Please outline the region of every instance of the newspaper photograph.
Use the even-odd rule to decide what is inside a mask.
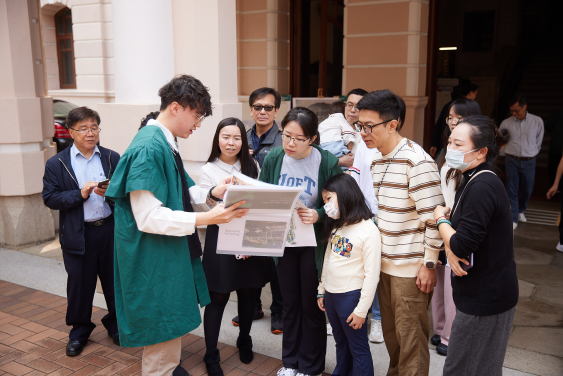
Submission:
[[[249,210],[245,217],[234,219],[229,223],[219,225],[219,232],[217,244],[217,254],[224,254],[279,257],[283,255],[294,208],[300,204],[299,197],[304,187],[285,187],[264,183],[235,172],[232,183],[228,188],[224,197],[224,205],[228,207],[243,200],[247,202],[240,207]]]

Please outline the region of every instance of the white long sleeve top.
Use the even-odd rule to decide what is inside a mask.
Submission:
[[[183,236],[193,234],[195,230],[196,214],[182,211],[174,211],[164,206],[164,204],[157,199],[152,192],[144,190],[138,190],[130,192],[130,200],[133,213],[139,231],[155,234],[174,236]],[[205,189],[198,186],[192,186],[189,190],[191,203],[195,212],[203,212],[209,210],[206,200],[209,189]],[[151,119],[146,126],[158,126],[163,132],[169,144],[174,151],[178,152],[178,147],[171,132],[159,122]]]
[[[360,301],[353,312],[359,317],[365,318],[373,301],[379,280],[381,261],[381,236],[379,230],[372,220],[364,220],[359,223],[338,229],[333,235],[326,249],[322,271],[321,279],[318,289],[318,294],[331,293],[343,293],[361,289]]]

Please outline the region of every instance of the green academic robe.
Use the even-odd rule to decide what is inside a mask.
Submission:
[[[193,186],[195,182],[183,171],[178,171],[172,152],[163,132],[157,126],[146,126],[139,131],[122,157],[112,177],[106,196],[115,202],[115,253],[114,257],[115,299],[121,346],[126,347],[146,346],[175,339],[197,328],[202,323],[198,304],[203,307],[210,302],[205,276],[200,258],[191,260],[186,237],[156,235],[139,231],[132,212],[129,193],[136,190],[148,190],[169,209],[183,211],[182,190],[180,173],[186,174],[188,185]]]

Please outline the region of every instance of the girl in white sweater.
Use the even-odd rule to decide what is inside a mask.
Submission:
[[[350,175],[340,174],[328,179],[322,189],[322,196],[325,203],[324,237],[328,242],[317,296],[319,308],[327,313],[336,343],[337,364],[333,374],[337,375],[372,376],[374,372],[365,322],[368,311],[372,304],[379,279],[381,260],[381,235],[373,220],[373,215],[356,181]]]

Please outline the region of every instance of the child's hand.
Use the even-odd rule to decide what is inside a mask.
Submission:
[[[313,209],[300,209],[297,211],[301,221],[305,224],[313,224],[317,222],[319,218],[317,211]]]
[[[326,311],[325,306],[325,299],[324,297],[322,298],[318,298],[317,301],[319,307],[321,311],[325,312]]]
[[[354,313],[353,313],[347,318],[346,322],[350,324],[348,325],[353,328],[355,330],[360,329],[365,322],[365,318],[361,318],[359,317]]]

